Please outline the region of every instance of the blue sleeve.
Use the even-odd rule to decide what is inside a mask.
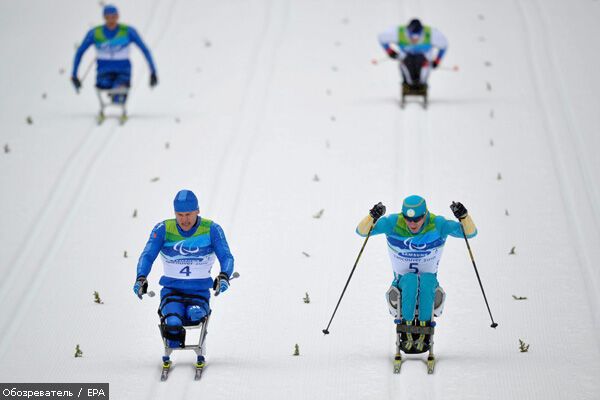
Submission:
[[[397,222],[398,214],[390,214],[392,215],[382,217],[376,222],[375,226],[371,232],[371,236],[382,234],[386,234],[391,233],[393,229]],[[366,237],[366,234],[362,234],[358,232],[358,226],[355,232],[362,237]]]
[[[444,49],[440,49],[437,54],[437,57],[436,58],[441,61],[444,56],[444,55],[446,51],[445,47]]]
[[[143,53],[150,67],[151,73],[156,73],[156,70],[151,53],[137,32],[133,27],[129,27],[129,34],[131,41],[137,45]]]
[[[217,224],[213,222],[210,228],[210,232],[211,242],[213,246],[215,252],[220,264],[221,272],[226,273],[230,278],[233,273],[234,269],[234,259],[231,253],[222,228]]]
[[[161,222],[155,226],[150,235],[150,237],[139,259],[137,267],[137,273],[136,277],[144,276],[146,277],[150,273],[153,263],[157,257],[165,241],[166,229],[164,223]]]
[[[72,77],[76,77],[81,59],[86,50],[94,43],[94,30],[89,30],[85,37],[83,41],[77,50],[75,56],[73,64]]]
[[[459,238],[463,238],[463,232],[462,227],[460,223],[456,221],[448,220],[441,216],[436,216],[434,223],[435,223],[436,228],[445,239],[448,236]],[[471,238],[477,236],[477,230],[472,234],[467,236],[467,238]]]

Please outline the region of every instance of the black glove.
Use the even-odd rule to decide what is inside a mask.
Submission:
[[[147,293],[148,285],[147,278],[143,276],[139,276],[141,277],[138,277],[134,285],[133,289],[134,293],[138,296],[138,298],[142,299],[142,296]]]
[[[386,207],[380,202],[373,206],[369,213],[372,218],[373,218],[375,222],[386,213]]]
[[[229,286],[229,276],[225,273],[223,272],[222,271],[214,281],[213,285],[213,289],[216,293],[214,294],[217,295],[221,292],[223,292],[227,290]]]
[[[80,80],[75,76],[73,76],[72,78],[71,76],[71,81],[77,92],[80,89],[82,85]]]
[[[458,202],[453,202],[450,206],[450,208],[457,219],[461,220],[467,217],[468,213],[467,210],[462,203]]]
[[[388,48],[386,51],[390,58],[395,59],[399,58],[398,57],[398,53],[393,50],[392,48]]]
[[[158,79],[156,73],[152,73],[150,77],[150,87],[155,87],[158,83]]]
[[[432,62],[432,68],[435,69],[439,66],[440,62],[440,61],[441,60],[437,59],[433,61]]]

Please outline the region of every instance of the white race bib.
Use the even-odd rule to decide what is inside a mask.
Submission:
[[[97,51],[97,60],[125,60],[129,59],[129,45],[126,46],[123,46],[119,48],[102,47],[96,49]]]
[[[394,272],[399,275],[403,275],[409,273],[437,273],[439,264],[443,250],[443,245],[426,251],[404,250],[399,251],[388,246],[388,249],[390,258]]]
[[[164,276],[176,279],[206,279],[211,277],[211,270],[216,258],[214,252],[205,256],[198,258],[190,259],[170,260],[163,257],[164,271]]]

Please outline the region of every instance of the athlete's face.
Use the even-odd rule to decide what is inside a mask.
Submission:
[[[409,36],[411,44],[417,44],[419,42],[420,36],[419,34],[412,34]]]
[[[417,233],[422,227],[425,221],[425,216],[423,216],[417,221],[413,221],[415,220],[405,218],[405,220],[409,229],[412,233]]]
[[[117,27],[119,17],[118,14],[108,14],[110,15],[105,15],[104,17],[106,24],[107,27],[111,30],[112,30]]]
[[[198,210],[190,212],[175,212],[177,222],[181,229],[185,231],[189,231],[194,225],[196,223],[199,212]]]

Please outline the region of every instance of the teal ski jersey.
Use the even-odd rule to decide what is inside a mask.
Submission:
[[[409,273],[437,273],[443,250],[447,237],[451,236],[459,238],[463,237],[461,224],[455,221],[448,220],[442,216],[438,216],[428,213],[424,224],[419,232],[415,233],[411,232],[401,214],[393,214],[379,219],[370,235],[386,234],[388,251],[395,275],[403,275]],[[473,234],[466,236],[470,238],[476,236],[477,230]],[[360,234],[357,229],[358,235],[365,236]]]

